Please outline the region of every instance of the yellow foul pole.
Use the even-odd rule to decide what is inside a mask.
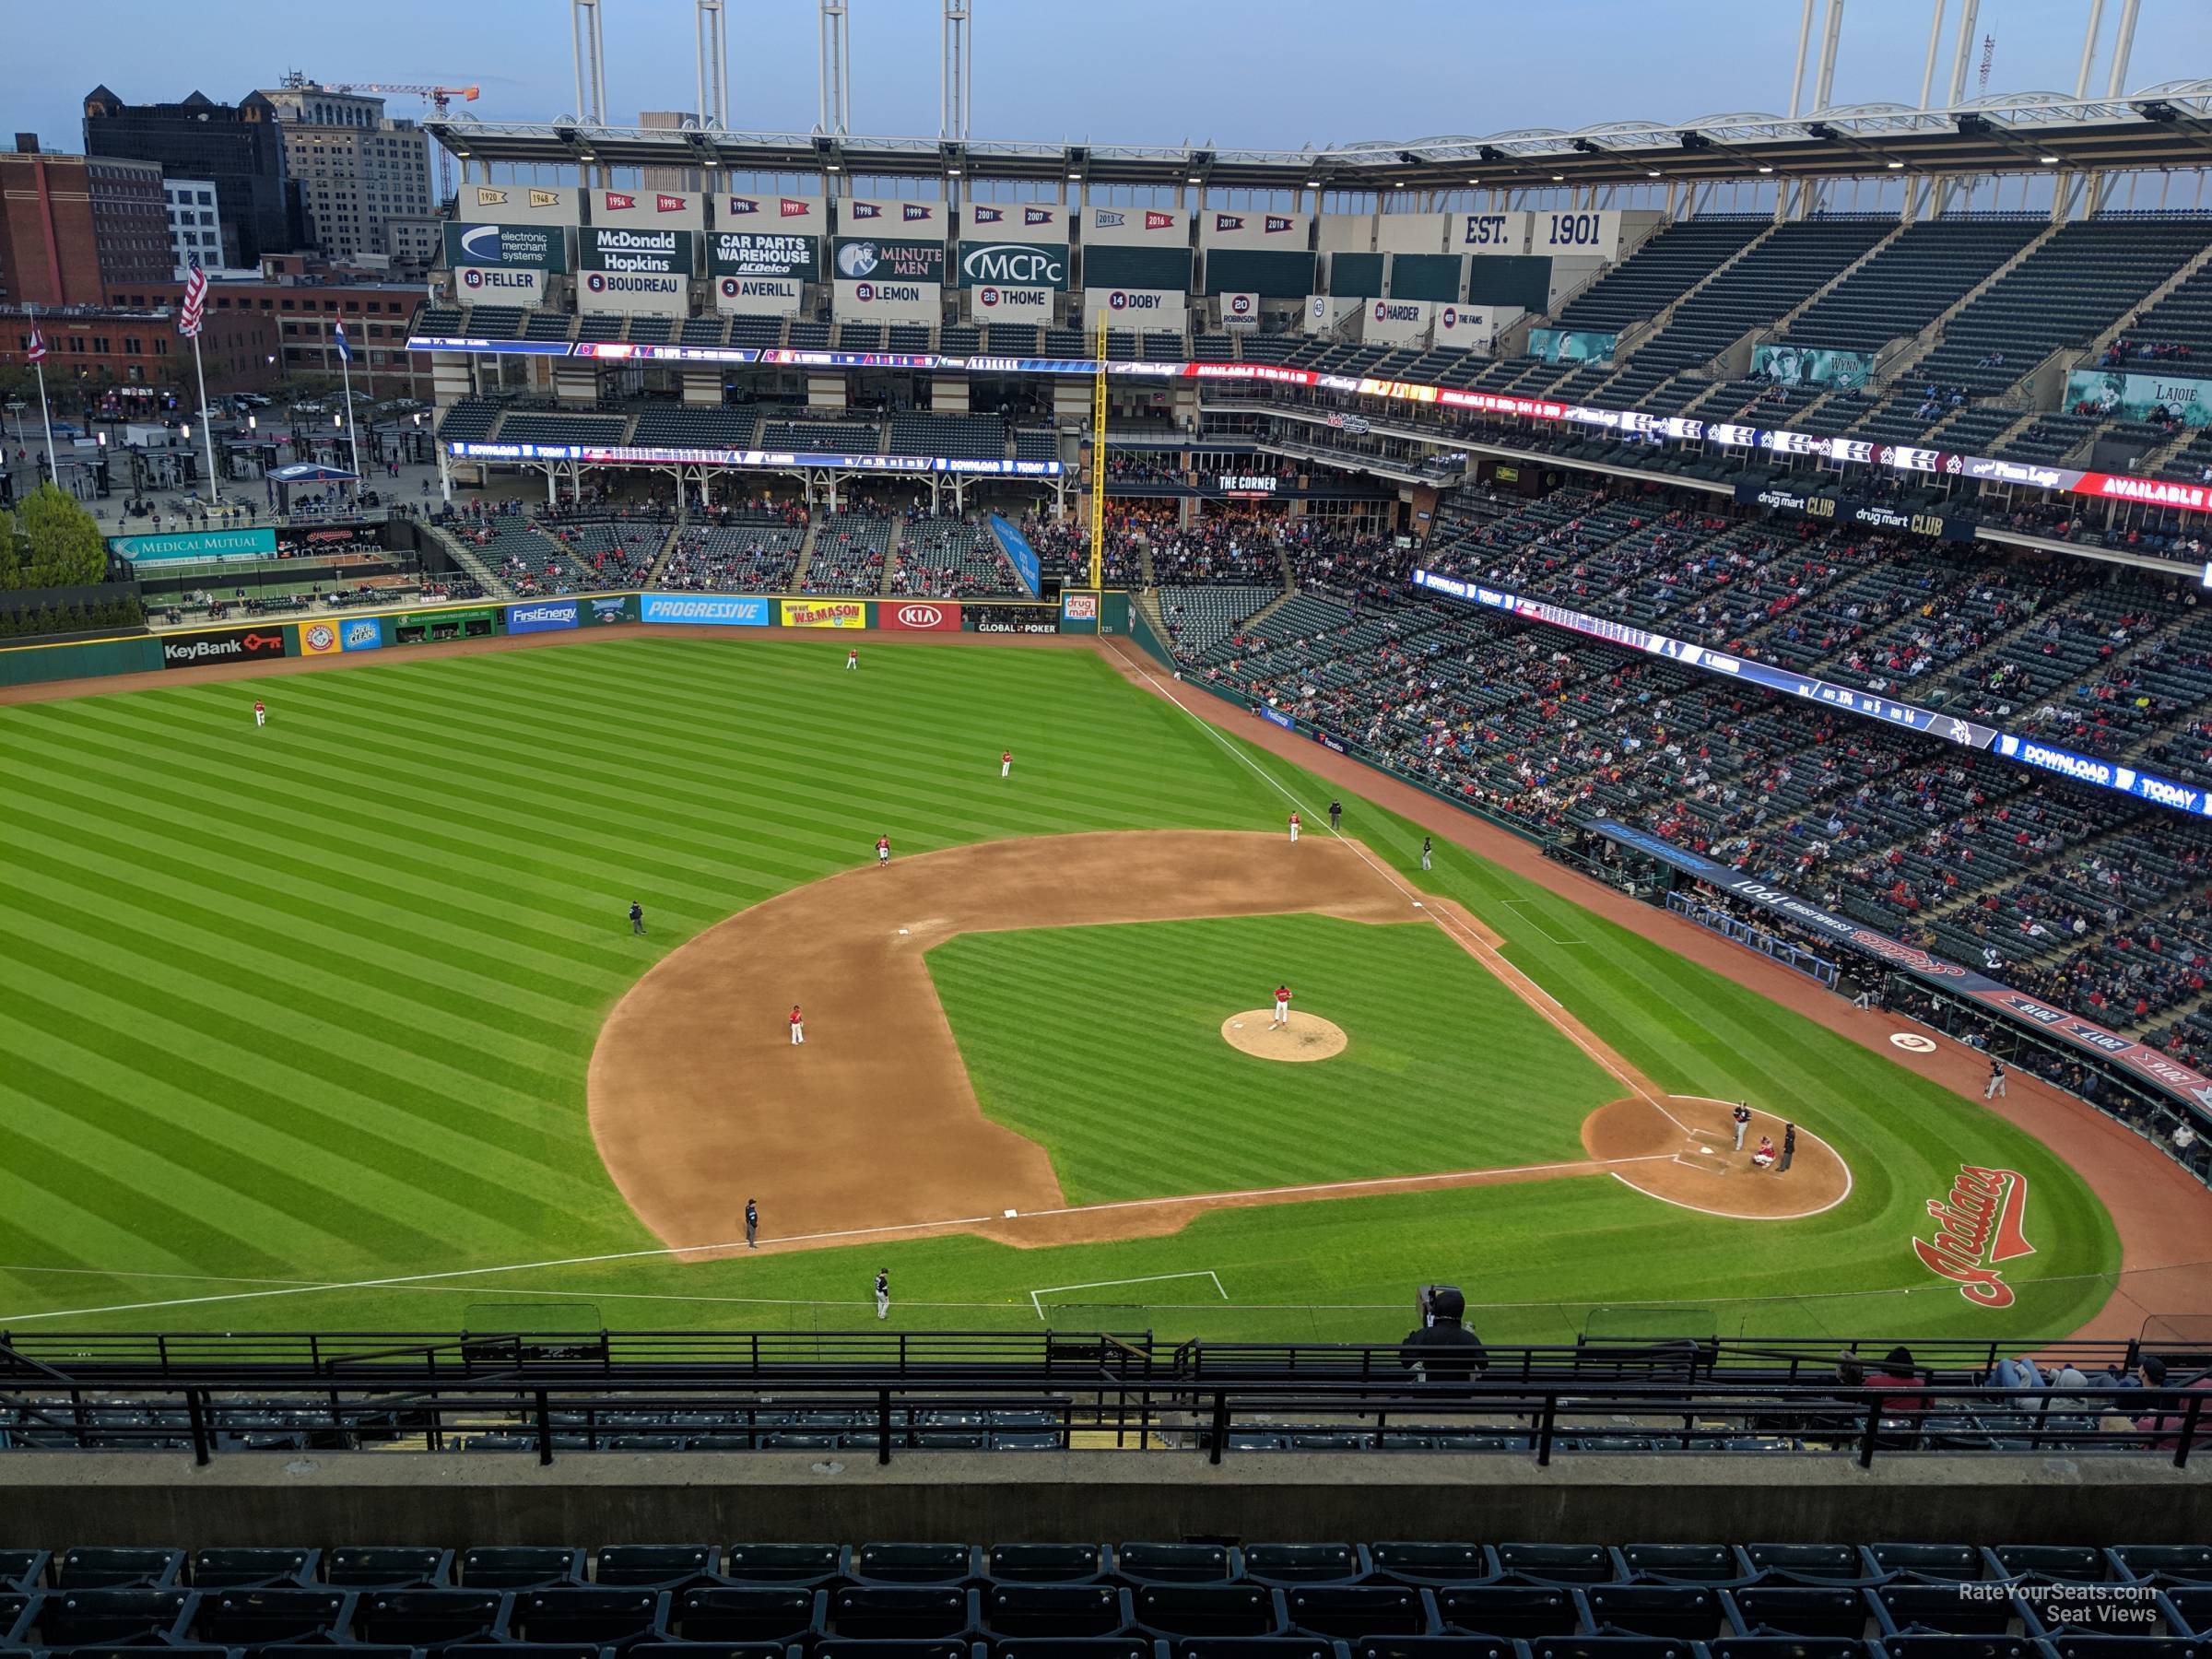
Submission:
[[[1107,319],[1101,312],[1096,325],[1091,489],[1089,506],[1089,533],[1090,547],[1089,587],[1102,591],[1102,568],[1106,452],[1105,443],[1107,407]]]

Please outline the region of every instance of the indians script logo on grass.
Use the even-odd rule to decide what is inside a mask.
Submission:
[[[1935,1240],[1913,1239],[1914,1253],[1937,1276],[1959,1283],[1962,1297],[1992,1310],[2009,1307],[2015,1300],[2014,1288],[2005,1282],[1999,1270],[2002,1263],[2036,1253],[2024,1235],[2024,1218],[2029,1179],[2016,1171],[1963,1165],[1947,1197],[1926,1203],[1927,1214],[1938,1222]]]

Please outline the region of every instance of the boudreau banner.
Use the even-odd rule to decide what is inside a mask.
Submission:
[[[2212,1079],[2152,1048],[2006,985],[1979,971],[1951,962],[1712,859],[1679,848],[1651,833],[1607,819],[1596,819],[1585,827],[1609,840],[1645,853],[1729,895],[1787,918],[1818,935],[1880,960],[1963,1001],[1971,1001],[2015,1017],[2074,1046],[2117,1064],[2203,1112],[2212,1110]]]
[[[1756,346],[1752,352],[1751,378],[1769,380],[1788,387],[1818,386],[1846,389],[1865,385],[1871,367],[1871,359],[1860,353],[1782,344]]]
[[[689,278],[693,268],[693,237],[690,231],[631,229],[594,226],[579,231],[578,307],[584,311],[640,311],[680,313],[688,309]]]

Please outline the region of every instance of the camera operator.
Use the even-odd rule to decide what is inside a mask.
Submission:
[[[1424,1293],[1425,1322],[1408,1334],[1401,1346],[1400,1363],[1421,1381],[1431,1383],[1469,1384],[1487,1370],[1488,1356],[1478,1336],[1464,1325],[1465,1298],[1455,1287],[1439,1286]]]

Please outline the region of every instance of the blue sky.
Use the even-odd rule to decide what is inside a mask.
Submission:
[[[1800,7],[1791,0],[975,0],[975,136],[1283,147],[1638,118],[1669,123],[1735,110],[1786,111]],[[485,90],[475,110],[487,118],[547,119],[574,103],[566,0],[374,0],[367,8],[293,0],[221,0],[182,9],[171,0],[104,0],[93,28],[72,7],[3,0],[10,68],[0,87],[5,132],[37,131],[51,149],[81,147],[81,95],[103,80],[128,100],[173,100],[194,88],[229,100],[295,66],[320,79],[477,82]],[[852,0],[852,130],[865,134],[934,135],[937,126],[935,0]],[[806,130],[817,119],[816,9],[811,0],[728,0],[733,126]],[[689,0],[604,0],[609,104],[619,121],[644,108],[690,108],[696,98]],[[1835,101],[1916,100],[1933,0],[1848,0]],[[1997,37],[1990,90],[2072,90],[2089,0],[1982,0],[1978,32]],[[2212,0],[2143,0],[2128,88],[2212,73]],[[2102,89],[2117,3],[2109,5],[2092,89]],[[1946,20],[1946,65],[1959,0]]]

